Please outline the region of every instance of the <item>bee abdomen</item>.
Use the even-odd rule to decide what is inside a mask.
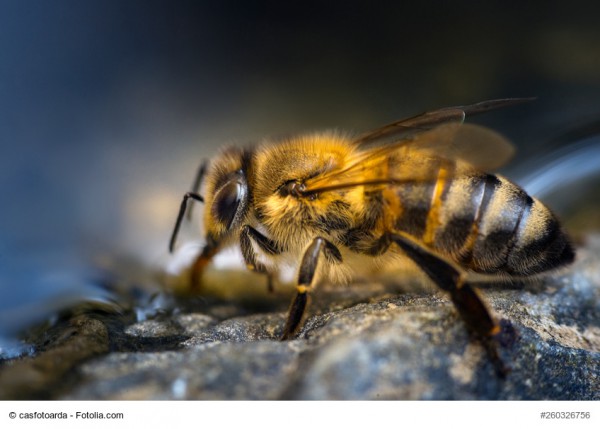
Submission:
[[[537,200],[528,196],[529,202],[526,219],[522,220],[515,232],[514,243],[507,256],[505,271],[514,275],[531,275],[559,267],[573,262],[575,255],[573,248],[567,236],[561,228],[557,219],[550,210]]]
[[[449,256],[461,265],[476,272],[489,274],[496,273],[507,273],[513,275],[531,275],[555,268],[573,262],[574,252],[566,235],[562,230],[556,217],[541,203],[528,195],[518,186],[499,176],[471,172],[470,174],[458,174],[445,181],[443,193],[437,192],[437,198],[441,199],[436,205],[436,194],[434,190],[431,207],[440,206],[434,223],[435,233],[424,231],[424,241],[438,251]],[[431,243],[427,243],[428,236],[433,238]]]

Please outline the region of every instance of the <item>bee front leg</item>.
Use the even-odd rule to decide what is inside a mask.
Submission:
[[[173,253],[178,233],[187,209],[188,219],[191,220],[192,205],[188,206],[188,200],[192,199],[193,201],[204,202],[204,199],[198,192],[206,172],[208,163],[204,161],[199,168],[190,192],[185,193],[182,200],[176,221],[169,243],[169,252]],[[200,288],[201,277],[204,270],[216,252],[216,248],[215,243],[209,240],[201,253],[196,259],[191,267],[190,290],[197,292]]]
[[[262,263],[257,260],[257,256],[252,245],[251,241],[254,241],[258,245],[261,250],[270,255],[277,255],[281,253],[281,246],[276,242],[266,237],[249,225],[244,225],[240,234],[240,247],[246,265],[249,270],[266,275],[267,277],[267,287],[269,292],[274,292],[273,281],[273,276]]]
[[[498,352],[498,346],[495,336],[500,333],[500,326],[493,317],[476,289],[469,284],[465,282],[465,274],[458,267],[438,256],[403,234],[399,233],[391,233],[390,237],[412,260],[416,262],[419,266],[438,287],[450,293],[452,301],[469,329],[479,337],[492,361],[499,376],[504,377],[508,371],[501,359]]]
[[[291,304],[281,340],[288,340],[297,332],[301,324],[308,302],[308,294],[312,289],[318,265],[319,257],[322,252],[328,260],[332,262],[342,262],[342,257],[340,251],[333,244],[321,237],[316,237],[305,251],[300,266],[297,289],[297,293]]]

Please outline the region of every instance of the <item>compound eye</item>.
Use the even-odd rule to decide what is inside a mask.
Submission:
[[[220,189],[216,195],[211,209],[213,216],[229,228],[234,220],[242,198],[244,190],[242,183],[235,181],[231,181]]]

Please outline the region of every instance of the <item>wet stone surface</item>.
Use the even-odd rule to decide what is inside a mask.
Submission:
[[[94,312],[68,317],[37,336],[35,355],[1,362],[0,371],[0,398],[5,399],[439,399],[600,399],[600,263],[600,240],[591,240],[580,250],[577,263],[566,272],[549,277],[533,286],[482,286],[483,294],[502,322],[501,357],[512,369],[505,379],[499,378],[484,348],[470,336],[448,298],[442,293],[417,292],[391,293],[377,286],[359,286],[333,290],[325,289],[315,295],[306,325],[294,341],[279,342],[289,296],[277,296],[255,308],[246,302],[214,301],[203,300],[202,304],[156,314],[153,318],[139,322],[126,315]]]

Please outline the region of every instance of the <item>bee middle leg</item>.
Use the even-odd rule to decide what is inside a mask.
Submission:
[[[261,250],[270,255],[276,255],[282,252],[281,246],[276,242],[266,237],[249,225],[245,225],[242,229],[240,236],[240,245],[242,254],[246,265],[249,270],[266,275],[267,277],[267,287],[269,292],[274,292],[273,280],[273,276],[261,262],[257,260],[257,256],[252,245],[252,241],[256,243]]]
[[[331,262],[342,262],[342,257],[340,251],[333,244],[321,237],[316,237],[305,251],[300,266],[297,288],[297,293],[291,304],[286,322],[281,339],[283,341],[291,338],[299,330],[308,302],[308,294],[313,286],[320,255],[323,254]]]
[[[400,233],[389,233],[391,241],[397,244],[428,276],[438,287],[450,293],[451,298],[461,317],[470,331],[475,333],[480,339],[495,367],[496,373],[503,378],[509,372],[498,354],[498,345],[495,337],[500,331],[500,326],[493,317],[476,289],[466,282],[464,273],[459,268],[428,250],[410,238]]]

